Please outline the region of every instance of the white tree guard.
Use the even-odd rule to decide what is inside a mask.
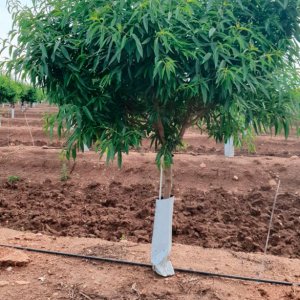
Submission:
[[[172,198],[160,200],[156,200],[156,204],[155,213],[153,233],[152,239],[151,260],[152,265],[154,270],[157,274],[165,277],[174,275],[175,273],[171,261],[169,260],[169,256],[171,251],[172,243],[172,223],[173,215],[174,197],[170,197]]]
[[[224,144],[224,155],[227,157],[234,157],[234,148],[233,137],[231,137],[226,141],[228,142]]]
[[[15,109],[13,108],[11,108],[11,118],[14,119],[15,117]]]
[[[87,145],[85,143],[84,145],[84,152],[89,152],[89,149]]]

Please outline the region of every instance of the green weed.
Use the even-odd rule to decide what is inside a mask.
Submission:
[[[11,175],[12,176],[8,176],[7,181],[12,184],[13,183],[20,181],[20,177],[19,176]]]

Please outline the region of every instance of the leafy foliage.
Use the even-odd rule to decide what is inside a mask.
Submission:
[[[28,102],[29,103],[38,102],[40,101],[42,96],[42,92],[26,84],[20,83],[13,80],[6,76],[2,75],[0,75],[0,103],[8,103],[12,104],[19,100]]]
[[[129,149],[139,145],[143,137],[149,136],[158,148],[157,163],[163,158],[167,165],[172,164],[172,152],[180,144],[186,128],[196,123],[217,140],[225,140],[233,134],[237,139],[252,124],[257,132],[275,126],[276,133],[283,127],[287,135],[290,122],[300,105],[291,95],[291,90],[299,86],[294,64],[299,58],[299,50],[296,40],[299,40],[299,0],[248,0],[242,1],[204,0],[122,0],[118,1],[96,0],[47,0],[33,1],[33,8],[21,7],[16,0],[8,0],[9,6],[13,14],[15,25],[10,35],[10,42],[17,36],[18,47],[14,48],[7,40],[3,47],[10,47],[12,58],[5,66],[46,90],[51,101],[59,105],[60,109],[57,118],[59,134],[64,128],[68,134],[68,156],[76,157],[76,151],[94,143],[101,154],[106,153],[108,162],[117,155],[120,165],[122,161],[122,153],[128,153]]]
[[[23,90],[20,96],[20,101],[30,103],[39,102],[38,91],[34,88],[30,86],[25,86],[24,85]]]
[[[12,80],[8,77],[1,75],[0,76],[0,103],[14,103],[16,100],[17,95],[21,92],[22,89],[20,85]]]

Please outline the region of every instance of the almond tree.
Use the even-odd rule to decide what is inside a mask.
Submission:
[[[27,102],[32,108],[32,104],[39,101],[38,92],[39,91],[31,86],[24,85],[23,88],[22,92],[20,96],[20,99],[22,103]]]
[[[77,150],[82,150],[85,145],[95,144],[100,155],[106,153],[108,162],[117,156],[120,166],[122,162],[122,153],[128,153],[130,148],[139,146],[143,138],[150,137],[157,150],[157,164],[163,163],[166,180],[162,197],[169,198],[172,188],[172,153],[181,142],[186,129],[196,123],[218,141],[226,140],[233,134],[237,139],[252,123],[257,131],[270,127],[283,128],[287,134],[296,106],[289,92],[298,85],[294,66],[299,57],[299,50],[296,42],[299,38],[299,1],[293,0],[208,0],[121,0],[117,1],[97,0],[35,0],[32,7],[23,7],[14,0],[9,0],[8,4],[14,19],[14,27],[10,34],[10,41],[16,36],[17,46],[13,47],[5,40],[4,47],[11,46],[12,57],[5,67],[29,79],[32,83],[46,90],[50,100],[60,106],[57,118],[59,133],[64,126],[68,133],[68,153],[75,158]]]
[[[21,87],[15,82],[8,77],[3,75],[0,75],[0,103],[9,103],[10,105],[14,105],[16,98],[18,94],[21,89]]]
[[[293,0],[175,0],[120,0],[116,1],[98,0],[33,0],[31,8],[19,6],[19,0],[8,0],[9,8],[13,14],[14,24],[9,40],[4,42],[4,49],[7,45],[12,55],[4,67],[47,91],[48,98],[59,106],[59,112],[56,119],[59,133],[65,128],[68,134],[67,153],[75,159],[77,150],[83,150],[85,145],[95,144],[96,151],[107,156],[107,161],[113,160],[117,155],[119,166],[122,162],[122,153],[128,153],[130,148],[139,146],[144,138],[150,138],[157,151],[156,164],[163,166],[165,182],[162,195],[165,200],[157,202],[157,207],[168,209],[168,215],[155,215],[152,249],[152,263],[156,272],[164,276],[173,275],[174,271],[167,257],[171,247],[171,206],[173,152],[181,142],[186,129],[195,123],[218,141],[226,140],[233,135],[236,141],[252,125],[257,132],[274,127],[277,134],[282,127],[287,135],[292,119],[299,115],[299,103],[295,101],[291,91],[298,87],[298,75],[294,68],[299,56],[299,0]],[[165,234],[162,238],[155,239],[156,232]],[[17,48],[10,45],[16,38]]]

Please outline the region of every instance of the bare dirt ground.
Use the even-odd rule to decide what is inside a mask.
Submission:
[[[164,279],[156,276],[150,268],[134,267],[107,263],[93,262],[85,260],[31,253],[21,253],[29,257],[30,263],[26,266],[0,269],[0,283],[1,299],[19,299],[22,294],[22,300],[33,299],[190,299],[216,300],[221,299],[247,299],[251,300],[268,299],[299,299],[299,287],[290,287],[274,286],[266,284],[252,283],[196,276],[177,272],[175,277]],[[205,249],[195,246],[175,244],[172,253],[172,259],[175,267],[188,268],[192,265],[194,269],[210,272],[226,273],[281,280],[297,281],[300,277],[300,267],[299,260],[252,254],[213,249]],[[148,244],[136,244],[125,240],[117,243],[98,239],[76,238],[65,237],[56,238],[40,234],[24,233],[7,229],[0,229],[0,243],[14,244],[38,248],[105,257],[132,260],[139,262],[148,262],[150,254]],[[15,257],[19,255],[18,251],[14,253]],[[2,251],[12,251],[1,248]]]
[[[93,151],[79,155],[75,165],[68,163],[69,170],[73,170],[68,181],[61,182],[62,162],[57,148],[64,143],[56,138],[50,140],[43,131],[43,114],[56,111],[53,107],[41,105],[27,110],[26,115],[17,110],[15,120],[3,117],[0,132],[0,210],[1,242],[36,247],[144,261],[148,261],[155,200],[157,196],[159,173],[154,163],[155,155],[146,140],[140,150],[134,151],[124,158],[124,166],[120,171],[115,164],[108,166]],[[245,149],[237,150],[235,158],[230,159],[223,157],[223,145],[215,143],[192,128],[185,136],[186,148],[175,154],[175,182],[174,193],[176,197],[173,232],[175,246],[171,256],[176,266],[211,271],[300,281],[300,175],[300,139],[293,135],[287,141],[282,137],[259,136],[256,140],[256,154],[248,154]],[[92,264],[84,261],[33,254],[29,254],[31,262],[27,267],[13,268],[12,272],[0,267],[0,299],[18,299],[19,290],[24,290],[22,299],[219,299],[300,299],[299,289],[294,289],[205,278],[181,274],[169,279],[161,279],[153,275],[152,271],[134,267]],[[264,257],[260,254],[263,250],[276,187],[279,179],[281,183],[268,252],[276,256]],[[8,176],[20,176],[20,181],[13,183],[8,182]],[[50,268],[55,271],[53,276],[47,273]],[[15,282],[20,280],[27,281],[23,285]],[[46,274],[47,281],[38,280]],[[267,261],[267,267],[263,268],[263,261]],[[3,227],[19,230],[11,231]],[[1,281],[7,282],[1,287]]]

